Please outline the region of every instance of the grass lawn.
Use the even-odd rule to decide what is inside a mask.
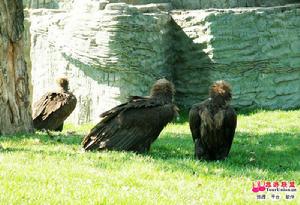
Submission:
[[[0,204],[142,204],[248,204],[263,204],[255,198],[257,194],[251,192],[252,182],[259,180],[276,181],[295,181],[298,191],[290,204],[300,204],[300,111],[260,111],[251,114],[239,115],[237,131],[229,157],[226,161],[207,162],[194,160],[193,153],[193,145],[188,125],[186,121],[168,125],[161,134],[158,140],[153,144],[150,153],[143,155],[121,152],[94,152],[82,153],[79,145],[83,136],[93,126],[89,125],[77,127],[67,124],[63,133],[55,133],[53,138],[44,133],[38,132],[33,135],[24,135],[0,137]],[[275,202],[270,199],[263,200],[267,204],[287,204],[287,200],[283,198]],[[285,193],[279,193],[280,197],[285,197]],[[270,193],[265,192],[267,197],[271,197]],[[69,131],[76,131],[71,135]]]

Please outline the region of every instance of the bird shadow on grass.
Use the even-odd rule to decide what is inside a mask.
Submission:
[[[296,111],[300,109],[300,107],[293,107],[295,108],[283,109],[275,109],[275,110],[271,108],[235,108],[236,112],[240,115],[246,116],[250,116],[254,114],[257,114],[262,112],[266,112],[283,111]]]
[[[80,145],[81,141],[82,141],[83,135],[79,133],[74,132],[70,133],[53,132],[52,131],[50,135],[45,132],[37,132],[33,134],[20,134],[14,135],[0,136],[0,143],[9,141],[14,142],[18,142],[22,143],[25,141],[34,141],[38,142],[42,144],[55,144]]]
[[[168,170],[182,172],[187,172],[193,175],[197,175],[205,172],[205,175],[210,175],[221,174],[217,171],[222,169],[222,176],[226,177],[239,176],[260,177],[262,173],[267,177],[282,174],[288,171],[296,172],[300,170],[300,161],[299,163],[300,150],[299,146],[300,142],[300,135],[296,133],[270,133],[258,135],[254,135],[246,132],[237,132],[228,158],[223,161],[217,161],[211,162],[194,160],[194,146],[190,134],[181,134],[169,132],[165,132],[153,145],[149,153],[137,155],[143,159],[151,158],[158,167]],[[56,133],[51,137],[45,133],[39,132],[33,135],[4,136],[0,137],[0,144],[18,143],[28,145],[71,145],[73,151],[61,150],[43,150],[43,147],[33,149],[26,147],[17,147],[9,146],[6,148],[1,148],[0,152],[30,152],[36,154],[61,155],[62,154],[78,156],[82,137],[80,134]],[[117,162],[121,161],[129,164],[133,162],[137,159],[133,153],[105,152],[104,156],[108,156],[112,155],[112,159]],[[100,159],[102,154],[98,154],[95,166],[104,166]],[[111,166],[118,168],[118,163],[112,163]]]
[[[194,160],[194,147],[191,136],[187,134],[176,137],[166,137],[168,136],[172,136],[172,133],[166,133],[167,136],[162,136],[153,146],[149,154],[154,159],[161,164],[168,167],[167,169],[187,171],[195,174],[204,168],[213,169],[224,169],[223,175],[228,176],[237,175],[242,176],[247,175],[251,176],[256,175],[260,175],[263,171],[268,175],[281,174],[290,171],[300,171],[300,161],[299,163],[300,150],[299,146],[300,142],[300,138],[299,134],[291,133],[271,133],[260,135],[255,135],[244,132],[237,132],[228,159],[221,161],[210,161],[212,162]],[[212,172],[206,174],[214,174],[213,170]]]
[[[75,133],[70,134],[70,133],[51,132],[51,136],[45,132],[37,132],[34,134],[20,134],[12,135],[0,136],[0,153],[21,152],[31,153],[36,154],[59,155],[76,155],[80,150],[80,144],[82,139],[82,135]],[[45,146],[51,145],[62,145],[71,146],[72,153],[65,150],[53,150],[45,149]],[[77,146],[74,147],[73,145],[79,145]],[[17,146],[14,145],[17,144]]]
[[[43,155],[52,156],[60,156],[58,157],[67,156],[73,156],[75,159],[77,155],[78,156],[80,150],[78,149],[73,149],[73,152],[68,151],[64,150],[46,150],[42,148],[36,149],[21,147],[8,147],[3,149],[2,150],[1,148],[0,153],[11,153],[22,152],[39,155],[39,154]]]

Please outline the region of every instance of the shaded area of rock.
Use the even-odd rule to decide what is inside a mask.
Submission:
[[[30,11],[28,26],[31,34],[30,38],[31,54],[33,81],[33,102],[50,89],[54,79],[58,76],[65,75],[70,78],[70,86],[78,100],[77,108],[69,119],[75,123],[82,123],[92,121],[98,121],[99,114],[124,101],[130,95],[144,95],[148,93],[150,85],[158,78],[165,77],[175,81],[177,92],[175,97],[176,103],[183,107],[187,107],[206,98],[208,94],[208,87],[214,80],[225,79],[233,85],[233,106],[241,108],[294,108],[300,106],[300,77],[299,73],[300,63],[298,57],[300,53],[299,40],[300,4],[276,7],[258,8],[221,9],[197,10],[171,10],[173,5],[165,3],[161,4],[133,5],[122,3],[106,3],[103,7],[95,5],[105,1],[75,1],[72,11],[39,9]]]
[[[299,3],[299,0],[92,0],[94,6],[103,8],[104,4],[111,3],[124,3],[138,5],[154,3],[170,3],[174,9],[196,9],[219,8],[226,8],[249,7],[262,7],[277,6],[295,3]],[[81,0],[23,0],[24,6],[27,8],[33,8],[35,9],[40,8],[59,9],[57,8],[66,9],[70,10],[73,6],[73,2],[80,1],[85,2]]]
[[[299,57],[300,49],[299,38],[300,26],[300,5],[292,5],[283,7],[275,7],[263,9],[204,10],[192,11],[173,12],[172,16],[179,28],[176,32],[177,36],[180,35],[176,49],[177,53],[183,53],[177,59],[178,63],[175,66],[176,85],[178,89],[178,94],[177,99],[182,105],[189,106],[198,100],[204,99],[207,94],[207,88],[211,82],[220,79],[225,79],[232,84],[234,97],[233,104],[237,107],[243,108],[248,107],[279,108],[283,109],[300,107],[300,61]],[[189,46],[181,46],[185,44]]]
[[[146,7],[136,6],[130,6],[126,4],[113,4],[108,6],[103,10],[90,10],[85,3],[70,13],[58,10],[35,10],[30,13],[31,28],[31,55],[34,90],[34,101],[50,88],[53,80],[56,76],[65,75],[70,78],[70,86],[78,100],[77,106],[70,119],[76,123],[81,123],[98,120],[99,114],[123,101],[130,95],[142,95],[148,92],[151,84],[156,80],[162,77],[172,78],[171,64],[172,58],[170,27],[171,18],[167,13],[160,10],[159,6]]]

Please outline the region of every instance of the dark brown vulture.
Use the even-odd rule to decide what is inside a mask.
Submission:
[[[237,117],[235,112],[233,108],[229,105],[231,98],[231,89],[229,84],[223,81],[216,81],[211,87],[209,92],[210,98],[206,100],[201,103],[193,105],[189,113],[189,119],[190,129],[192,133],[193,140],[195,144],[195,155],[197,159],[212,160],[220,160],[224,159],[228,156],[232,143],[235,132],[237,121]]]
[[[47,93],[41,97],[41,99],[37,101],[34,105],[33,120],[33,124],[35,129],[42,130],[42,129],[49,130],[62,131],[64,122],[71,113],[75,109],[77,101],[75,96],[69,91],[69,81],[65,78],[60,78],[56,81],[61,89],[57,92],[51,92]]]
[[[173,84],[165,79],[160,79],[152,86],[150,97],[131,96],[128,102],[115,107],[110,110],[105,112],[99,116],[104,118],[97,124],[83,140],[82,144],[85,150],[120,150],[131,151],[139,153],[143,153],[149,151],[151,145],[158,137],[163,128],[170,122],[177,113],[178,109],[172,102],[175,90]]]

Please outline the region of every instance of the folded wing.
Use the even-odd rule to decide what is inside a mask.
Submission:
[[[237,116],[235,111],[232,107],[228,107],[228,109],[226,111],[224,121],[224,134],[226,139],[227,145],[226,143],[227,150],[227,154],[226,152],[227,156],[229,152],[230,151],[234,136],[237,123]]]
[[[40,100],[35,103],[34,108],[33,119],[34,127],[37,129],[45,129],[54,130],[56,129],[63,124],[64,121],[72,112],[75,109],[77,101],[74,95],[67,93],[52,92],[46,94],[42,96]]]
[[[176,112],[174,104],[163,104],[153,99],[135,97],[129,102],[116,107],[102,114],[103,119],[99,122],[83,140],[83,146],[85,150],[99,149],[120,150],[127,150],[139,152],[148,151],[152,142],[156,139],[165,125],[172,120]]]

